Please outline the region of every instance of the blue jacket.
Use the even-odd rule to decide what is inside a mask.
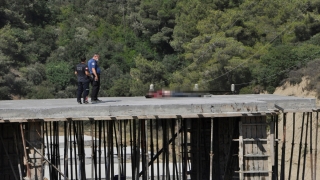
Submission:
[[[98,62],[96,60],[92,59],[91,58],[88,62],[88,66],[90,74],[93,74],[92,69],[93,68],[95,68],[97,74],[100,74],[100,69],[98,65]]]

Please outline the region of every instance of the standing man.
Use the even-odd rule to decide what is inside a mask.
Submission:
[[[78,86],[77,93],[77,102],[80,104],[82,104],[81,99],[82,94],[83,96],[83,103],[88,104],[89,85],[90,80],[89,76],[90,76],[89,70],[85,62],[86,60],[85,58],[81,58],[81,62],[80,63],[76,65],[75,70],[75,75],[77,75]]]
[[[92,86],[91,101],[91,102],[96,103],[96,102],[100,102],[102,101],[98,99],[98,95],[100,88],[100,69],[98,65],[99,58],[99,54],[94,54],[93,58],[88,61],[88,65],[90,73],[92,78],[91,82]]]

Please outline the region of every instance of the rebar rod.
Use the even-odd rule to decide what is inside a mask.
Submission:
[[[292,163],[293,157],[294,146],[295,142],[294,144],[295,134],[295,115],[297,114],[293,113],[293,125],[292,130],[293,128],[292,132],[293,130],[292,135],[292,141],[291,145],[292,145],[291,149],[290,162],[289,169],[288,180],[292,179],[291,178]]]
[[[312,112],[310,112],[310,157],[311,171],[311,179],[314,180],[316,180],[312,177],[314,177],[313,172],[314,174],[313,169],[313,160],[312,145]]]
[[[98,158],[99,162],[99,180],[101,180],[101,140],[102,126],[102,121],[99,121],[99,128],[98,126],[99,132],[98,131],[99,141],[99,146],[98,144],[99,150],[99,160]]]
[[[281,165],[281,169],[280,180],[284,180],[285,178],[285,156],[286,140],[286,117],[287,113],[283,113],[283,135],[282,150]]]
[[[319,121],[318,110],[316,113],[316,121],[317,119],[316,126],[316,136],[315,143],[316,141],[315,150],[315,157],[314,172],[314,179],[316,180],[317,166],[317,153],[318,135]]]
[[[307,114],[306,132],[305,137],[304,155],[303,170],[302,177],[305,177],[305,172],[306,160],[307,146],[307,139],[308,129],[309,115],[309,111]]]

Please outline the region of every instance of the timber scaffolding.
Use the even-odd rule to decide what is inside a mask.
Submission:
[[[148,99],[141,97],[119,97],[101,98],[104,102],[95,104],[77,104],[75,99],[20,100],[0,101],[0,179],[10,180],[15,179],[105,179],[109,180],[138,179],[192,180],[233,179],[316,179],[317,166],[318,124],[318,110],[315,99],[273,95],[210,95],[203,97],[154,98]],[[287,132],[293,133],[292,139],[286,139]],[[300,133],[294,134],[298,128]],[[301,122],[300,126],[294,122]],[[293,144],[300,144],[296,148]],[[293,137],[301,135],[298,139]],[[286,145],[291,141],[291,146]]]

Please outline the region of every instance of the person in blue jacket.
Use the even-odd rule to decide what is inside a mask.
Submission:
[[[94,54],[94,56],[88,61],[88,65],[89,71],[91,75],[91,83],[92,87],[91,98],[91,102],[95,103],[96,102],[100,102],[102,101],[98,99],[98,95],[100,88],[100,69],[98,65],[99,58],[99,54]]]

